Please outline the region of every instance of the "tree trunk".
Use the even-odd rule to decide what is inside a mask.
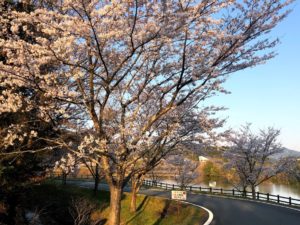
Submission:
[[[254,199],[256,199],[255,186],[253,185],[251,185],[252,197]]]
[[[21,189],[17,189],[15,190],[11,190],[11,193],[7,193],[5,199],[5,204],[7,207],[7,213],[5,217],[4,215],[3,221],[1,220],[0,223],[1,225],[2,223],[1,222],[4,222],[4,224],[9,225],[24,225],[25,223],[25,215],[24,210],[20,205],[20,201],[21,193],[23,193],[23,190]]]
[[[63,172],[62,175],[62,184],[65,185],[66,185],[67,175],[67,174]]]
[[[123,191],[121,186],[111,186],[110,189],[110,210],[109,225],[119,225],[120,223],[121,202],[121,198],[122,194]]]
[[[13,194],[8,194],[7,201],[8,206],[7,215],[7,219],[6,224],[9,225],[15,225],[15,221],[17,212],[16,213],[17,199],[16,194],[12,193]]]
[[[95,175],[94,180],[95,178],[94,183],[94,195],[96,195],[98,190],[99,182],[99,166],[100,165],[96,164],[95,173]]]
[[[246,187],[243,187],[243,197],[247,197],[247,192]]]
[[[131,198],[130,211],[134,213],[135,211],[136,213],[136,205],[137,189],[137,183],[134,181],[132,181],[131,194]]]

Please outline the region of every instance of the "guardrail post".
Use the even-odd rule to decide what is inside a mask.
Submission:
[[[170,189],[175,190],[175,184],[171,184],[160,182],[149,180],[144,180],[143,179],[142,184],[146,186],[159,187],[162,189],[168,190]],[[255,196],[257,200],[258,200],[275,201],[276,203],[276,198],[275,199],[271,198],[270,200],[270,194],[271,193],[265,193],[255,192]],[[221,188],[217,189],[214,189],[211,187],[208,188],[204,188],[204,192],[208,193],[207,189],[209,189],[209,193],[212,194],[223,194],[227,195],[227,191],[231,192],[229,190]],[[287,201],[282,201],[285,203],[290,204],[288,205],[293,205],[293,199],[292,197],[287,197],[289,198],[283,197],[286,199],[288,199],[288,203]],[[63,174],[47,174],[47,177],[54,177],[61,178],[62,175],[63,177]],[[186,190],[193,191],[193,186],[190,186],[186,185],[182,190]],[[238,198],[240,194],[239,190],[237,194],[235,193],[235,189],[232,189],[232,195],[234,196],[238,196]],[[76,176],[72,176],[75,177],[89,178],[92,176],[86,175],[80,175]],[[279,204],[281,203],[280,199],[280,195],[277,195],[277,201],[278,205]],[[248,192],[244,191],[242,196],[244,197],[248,197]],[[198,187],[201,193],[203,191],[201,186],[197,187],[195,187],[195,191]],[[260,193],[264,196],[260,198]],[[300,200],[296,199],[294,200],[298,201]],[[276,197],[276,196],[272,195],[271,196],[272,196]],[[264,197],[266,194],[266,198]],[[215,192],[212,191],[215,190]],[[294,205],[298,205],[296,204],[294,204]]]

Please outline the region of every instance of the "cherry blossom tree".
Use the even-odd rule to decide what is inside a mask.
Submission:
[[[92,176],[94,180],[94,194],[96,195],[98,190],[99,182],[100,180],[104,178],[104,175],[99,165],[100,164],[97,164],[93,163],[93,161],[86,159],[81,159],[81,160]]]
[[[67,176],[72,173],[75,174],[78,172],[79,168],[79,161],[77,156],[76,158],[76,155],[69,153],[66,154],[60,158],[60,160],[55,163],[54,171],[55,170],[60,170],[62,174],[62,182],[64,185],[66,184]]]
[[[131,181],[131,211],[136,212],[136,195],[141,186],[144,176],[154,169],[158,164],[170,154],[181,154],[184,147],[189,146],[193,143],[198,143],[207,144],[212,142],[217,137],[226,132],[216,132],[215,130],[223,126],[225,120],[214,118],[211,116],[223,108],[210,107],[206,107],[202,109],[188,109],[186,103],[184,108],[179,106],[175,111],[181,110],[175,114],[181,117],[176,116],[175,118],[178,124],[177,133],[169,134],[164,139],[162,134],[157,135],[162,138],[154,142],[149,142],[139,147],[142,151],[144,155],[136,162],[132,170]],[[166,132],[168,129],[168,124],[173,124],[172,120],[174,117],[170,116],[165,118],[165,121],[162,120],[159,122],[167,124],[165,127],[158,128],[155,132]]]
[[[179,186],[183,190],[195,180],[198,176],[196,170],[199,166],[199,162],[197,161],[193,161],[185,157],[184,154],[183,154],[175,156],[168,160],[173,165],[174,169],[174,179]]]
[[[235,133],[230,139],[232,145],[230,149],[226,151],[225,156],[229,161],[227,167],[233,168],[239,177],[239,183],[242,187],[245,193],[247,187],[250,187],[252,192],[252,196],[255,200],[255,188],[259,185],[280,173],[288,169],[289,159],[281,159],[277,162],[272,161],[273,156],[283,151],[281,144],[277,141],[280,131],[273,128],[269,128],[265,130],[261,130],[259,134],[253,134],[250,128],[249,124],[242,127],[240,131]]]
[[[26,187],[40,181],[46,175],[46,170],[53,167],[55,162],[52,149],[54,149],[56,145],[49,145],[43,138],[54,138],[58,136],[55,130],[55,124],[59,121],[59,117],[54,116],[52,121],[43,120],[40,116],[40,106],[44,107],[43,97],[39,91],[25,84],[24,85],[14,86],[9,77],[0,71],[0,169],[0,189],[1,201],[5,204],[6,212],[1,215],[0,223],[9,224],[16,224],[17,221],[25,218],[21,218],[24,214],[23,208],[19,206],[21,195]],[[30,5],[24,4],[20,1],[0,1],[0,34],[1,40],[9,40],[12,34],[11,29],[12,24],[10,24],[11,17],[10,12],[15,11],[19,13],[28,12],[34,10]],[[1,65],[10,66],[10,57],[5,50],[0,44],[0,61]],[[21,40],[31,42],[33,37],[39,35],[35,30],[31,35],[27,35],[20,30],[14,34]],[[55,67],[49,64],[44,67],[44,71],[49,71]]]
[[[291,179],[289,180],[293,180],[299,182],[300,180],[300,163],[298,158],[294,158],[290,160],[289,165],[290,165],[288,170],[286,172],[285,170],[285,174]]]
[[[0,24],[9,24],[10,29],[0,32],[9,32],[8,38],[0,38],[1,51],[8,57],[6,63],[0,62],[0,79],[11,88],[4,95],[0,105],[6,110],[20,110],[23,103],[20,99],[20,95],[12,91],[22,86],[26,86],[38,91],[43,97],[43,103],[39,108],[39,116],[46,121],[51,121],[57,112],[68,122],[61,127],[76,130],[79,124],[94,130],[83,139],[79,147],[75,149],[62,139],[47,140],[51,143],[68,150],[80,157],[89,159],[102,167],[109,185],[111,197],[110,206],[111,213],[109,224],[120,224],[120,204],[122,189],[137,169],[138,161],[150,152],[159,150],[145,147],[157,143],[173,143],[173,137],[180,137],[180,129],[181,112],[194,109],[198,103],[219,92],[225,92],[222,86],[228,75],[234,72],[263,63],[275,55],[271,50],[279,41],[269,39],[266,35],[288,14],[284,7],[290,3],[278,0],[246,0],[242,2],[233,0],[173,1],[120,1],[78,0],[48,1],[36,1],[36,8],[31,12],[21,12],[10,10],[0,17]],[[18,38],[17,33],[32,34],[35,29],[40,33],[29,41]],[[50,63],[55,66],[53,70],[45,70]]]

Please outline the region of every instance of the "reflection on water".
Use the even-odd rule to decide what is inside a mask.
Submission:
[[[267,193],[275,195],[279,195],[285,197],[290,197],[298,199],[300,199],[300,185],[291,185],[277,184],[269,183],[265,183],[258,186],[256,190],[262,193]],[[234,187],[231,185],[216,181],[216,188],[231,189]],[[192,186],[199,187],[199,186],[204,187],[209,187],[209,182],[202,182],[204,183],[196,184],[192,184]],[[161,181],[164,182],[172,184],[176,184],[176,182],[172,180],[165,180]]]
[[[278,184],[267,183],[260,185],[258,189],[259,192],[274,194],[274,195],[278,195],[286,197],[290,197],[300,199],[300,186],[298,185],[286,185]]]
[[[262,193],[268,193],[274,195],[279,195],[285,197],[290,197],[300,199],[300,186],[298,185],[291,185],[277,184],[270,183],[266,183],[259,185],[256,189],[256,191],[258,191]],[[228,189],[232,189],[233,187],[232,185],[219,183],[217,181],[217,183],[216,187],[219,188]],[[209,186],[208,183],[202,183],[200,184],[195,185],[198,186],[204,186],[208,187]]]

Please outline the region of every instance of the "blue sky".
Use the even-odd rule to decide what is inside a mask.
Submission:
[[[231,75],[223,86],[232,94],[226,95],[221,94],[210,99],[205,103],[228,107],[229,109],[219,114],[222,117],[228,117],[227,126],[233,128],[239,128],[240,125],[250,122],[254,130],[271,126],[281,129],[281,134],[279,139],[285,147],[300,151],[300,6],[299,2],[295,2],[292,6],[293,10],[290,15],[275,28],[271,34],[271,37],[280,37],[281,43],[274,49],[278,54],[278,56],[264,64],[257,67],[238,72]]]

